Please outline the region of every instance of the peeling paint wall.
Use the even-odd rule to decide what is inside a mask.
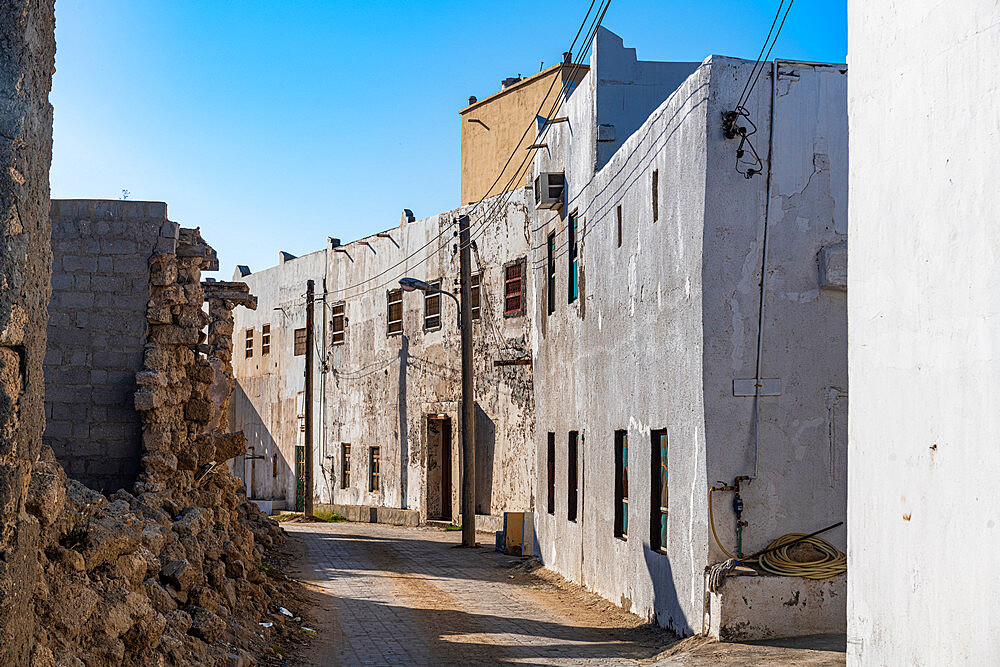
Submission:
[[[287,259],[277,266],[244,276],[237,271],[232,280],[247,282],[251,293],[258,297],[258,308],[254,311],[239,308],[234,312],[233,363],[236,385],[230,404],[230,422],[234,431],[242,430],[247,438],[247,456],[234,458],[229,464],[232,472],[244,482],[248,498],[280,501],[288,508],[294,508],[296,499],[295,448],[301,442],[299,414],[303,405],[298,395],[304,391],[305,355],[294,355],[294,331],[306,327],[306,289],[308,280],[313,279],[317,296],[322,294],[326,252],[321,250],[298,258]],[[316,490],[323,489],[319,466],[322,454],[320,407],[321,347],[314,356],[314,450],[316,457]],[[322,341],[323,308],[321,300],[314,305],[315,341]],[[263,325],[271,326],[269,353],[264,355]],[[252,332],[253,354],[247,358],[246,339],[248,330]]]
[[[595,173],[595,99],[600,98],[603,60],[611,49],[608,38],[599,44],[588,74],[565,108],[570,123],[550,128],[535,163],[536,171],[566,171],[566,206],[556,215],[540,210],[532,246],[536,404],[537,530],[540,554],[546,565],[630,610],[684,634],[702,631],[704,566],[721,559],[708,530],[707,489],[712,482],[752,473],[752,398],[733,397],[733,379],[754,378],[765,179],[746,180],[734,171],[736,143],[723,139],[721,113],[734,105],[752,63],[712,56],[679,86]],[[784,532],[817,529],[830,517],[844,518],[845,433],[830,424],[832,387],[846,392],[846,294],[819,288],[817,254],[825,245],[843,242],[846,210],[846,74],[835,68],[798,66],[777,104],[771,235],[763,375],[782,378],[782,395],[762,405],[761,478],[746,487],[748,529],[745,550],[757,549]],[[665,554],[649,550],[652,429],[668,430],[669,523]],[[626,429],[629,440],[629,529],[627,540],[614,537],[615,434]],[[579,517],[568,521],[568,431],[581,433]],[[567,217],[576,212],[579,227],[580,297],[568,303]],[[759,115],[758,149],[766,155],[770,81],[766,71],[748,106]],[[548,316],[546,239],[551,232],[556,238],[556,312]],[[547,433],[555,433],[555,512],[547,513]],[[733,550],[734,530],[729,495],[716,508],[721,540]],[[657,220],[653,220],[653,171],[657,179]],[[622,243],[618,244],[618,205],[622,216]],[[843,546],[843,531],[832,540]]]
[[[418,510],[426,520],[429,496],[439,508],[441,488],[428,489],[428,460],[435,461],[441,452],[428,452],[428,415],[442,415],[451,420],[451,518],[460,512],[460,340],[455,302],[441,295],[441,326],[425,330],[423,293],[403,293],[403,333],[387,335],[387,290],[398,288],[397,280],[404,275],[428,281],[442,280],[442,289],[455,292],[459,287],[454,221],[466,208],[412,222],[403,221],[399,227],[342,247],[343,252],[330,251],[328,283],[332,288],[329,304],[344,302],[347,321],[344,344],[331,345],[327,380],[328,440],[333,458],[326,461],[334,503],[376,505]],[[473,323],[473,352],[475,371],[477,466],[477,513],[494,515],[531,509],[534,473],[531,454],[533,384],[530,366],[495,367],[494,360],[527,356],[528,318],[503,316],[503,270],[506,263],[526,256],[530,223],[524,187],[506,197],[494,198],[472,213],[472,234],[477,249],[472,255],[472,272],[482,272],[481,318]],[[369,449],[380,447],[382,485],[378,491],[369,491]],[[342,489],[341,444],[351,444],[351,485]],[[483,211],[491,210],[500,199],[504,201],[488,226],[480,224]],[[413,254],[401,267],[396,264]]]
[[[997,105],[1000,100],[1000,73],[995,66],[1000,46],[1000,5],[964,0],[944,4],[850,1],[848,14],[851,73],[849,116],[851,137],[849,322],[851,391],[847,664],[972,665],[1000,664],[1000,617],[995,611],[1000,588],[988,565],[1000,548],[998,435],[1000,418],[995,399],[1000,393],[1000,270],[995,157],[1000,146]]]
[[[233,398],[233,427],[244,431],[259,460],[237,459],[232,467],[247,480],[253,468],[256,497],[282,499],[291,507],[295,501],[294,449],[298,431],[296,396],[303,388],[304,357],[293,357],[293,330],[305,326],[303,295],[307,278],[316,280],[314,426],[316,500],[338,504],[382,506],[415,510],[427,520],[429,504],[441,509],[440,467],[451,464],[451,519],[459,516],[461,483],[459,334],[455,302],[441,295],[439,327],[425,329],[423,293],[403,293],[403,333],[387,335],[387,293],[403,275],[431,281],[441,279],[444,290],[458,290],[458,259],[453,222],[467,207],[413,222],[404,217],[398,227],[343,245],[329,239],[326,249],[235,280],[246,281],[261,304],[255,313],[237,311],[234,337],[237,390]],[[532,509],[534,470],[530,449],[533,424],[533,387],[531,365],[495,367],[494,361],[526,357],[530,327],[527,314],[507,318],[503,312],[503,273],[506,262],[526,258],[531,218],[524,187],[501,198],[494,198],[471,214],[476,251],[472,255],[473,273],[482,272],[481,318],[473,323],[477,448],[477,513],[493,515]],[[428,452],[428,416],[450,418],[450,462],[439,461],[441,450]],[[346,320],[343,342],[333,342],[333,308],[343,303]],[[380,488],[370,491],[370,448],[379,447]],[[261,325],[271,323],[271,354],[261,358]],[[254,358],[245,359],[245,331],[255,330]],[[343,444],[350,444],[349,483],[344,488]],[[483,213],[502,201],[489,225],[481,224]],[[437,486],[432,490],[427,486],[428,468],[433,468]],[[272,457],[277,452],[278,474],[273,476]]]

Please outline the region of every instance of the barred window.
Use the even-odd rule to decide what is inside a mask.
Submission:
[[[402,289],[395,289],[387,292],[387,335],[399,334],[403,332],[402,312],[403,314],[402,301]]]
[[[332,335],[332,344],[337,345],[345,342],[345,327],[346,323],[345,310],[345,302],[332,305],[332,319],[331,323]]]
[[[252,358],[253,356],[254,331],[252,328],[246,330],[245,335],[245,358]]]
[[[424,292],[424,301],[425,311],[424,330],[438,329],[441,325],[441,295],[439,291],[441,287],[441,280],[429,283],[430,289]]]
[[[369,447],[369,492],[376,492],[380,490],[380,447]]]
[[[505,265],[504,272],[504,315],[509,317],[523,315],[524,309],[523,295],[524,287],[525,258],[521,258]]]
[[[471,319],[476,320],[480,319],[481,313],[481,273],[476,273],[471,276],[470,285],[470,301],[471,299],[470,309]]]
[[[270,347],[271,343],[270,339],[271,337],[269,324],[262,325],[262,333],[261,356],[268,356],[270,352]]]
[[[301,328],[294,331],[294,348],[293,352],[294,356],[301,356],[306,354],[306,328]]]

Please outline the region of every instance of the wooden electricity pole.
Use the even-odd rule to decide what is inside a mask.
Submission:
[[[471,257],[469,219],[467,215],[459,217],[460,275],[461,303],[460,311],[461,339],[462,393],[462,427],[461,431],[463,460],[462,495],[462,544],[466,547],[476,547],[475,510],[476,486],[475,482],[476,470],[475,415],[472,351],[471,288]]]
[[[304,462],[305,470],[303,495],[304,519],[313,519],[313,462],[314,458],[313,445],[313,394],[314,326],[314,280],[307,280],[306,301],[305,363],[304,382],[304,450]]]

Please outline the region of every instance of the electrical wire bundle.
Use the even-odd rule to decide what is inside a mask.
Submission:
[[[748,102],[764,68],[763,62],[768,59],[780,33],[794,0],[789,1],[779,25],[777,21],[786,0],[781,0],[771,27],[738,101],[732,110],[724,114],[723,125],[725,135],[728,139],[741,138],[736,153],[735,169],[747,179],[762,173],[762,162],[750,138],[758,129],[751,119],[749,112],[744,105]],[[751,130],[737,124],[742,119],[751,127]]]

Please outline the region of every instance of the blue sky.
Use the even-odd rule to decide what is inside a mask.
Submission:
[[[503,77],[530,74],[558,61],[577,29],[590,2],[554,0],[531,4],[507,2],[314,2],[62,0],[56,3],[57,70],[51,95],[55,116],[51,185],[53,198],[120,198],[126,188],[131,198],[167,201],[169,217],[185,226],[198,226],[220,255],[220,277],[228,279],[237,263],[258,270],[276,264],[279,249],[301,254],[322,248],[327,235],[348,241],[398,224],[401,209],[410,208],[418,218],[454,208],[459,204],[459,111],[471,94],[482,98],[496,91]],[[658,2],[614,0],[603,21],[645,60],[701,60],[710,54],[756,58],[778,5],[776,1]],[[791,10],[772,57],[841,62],[846,60],[846,2],[801,0]]]

